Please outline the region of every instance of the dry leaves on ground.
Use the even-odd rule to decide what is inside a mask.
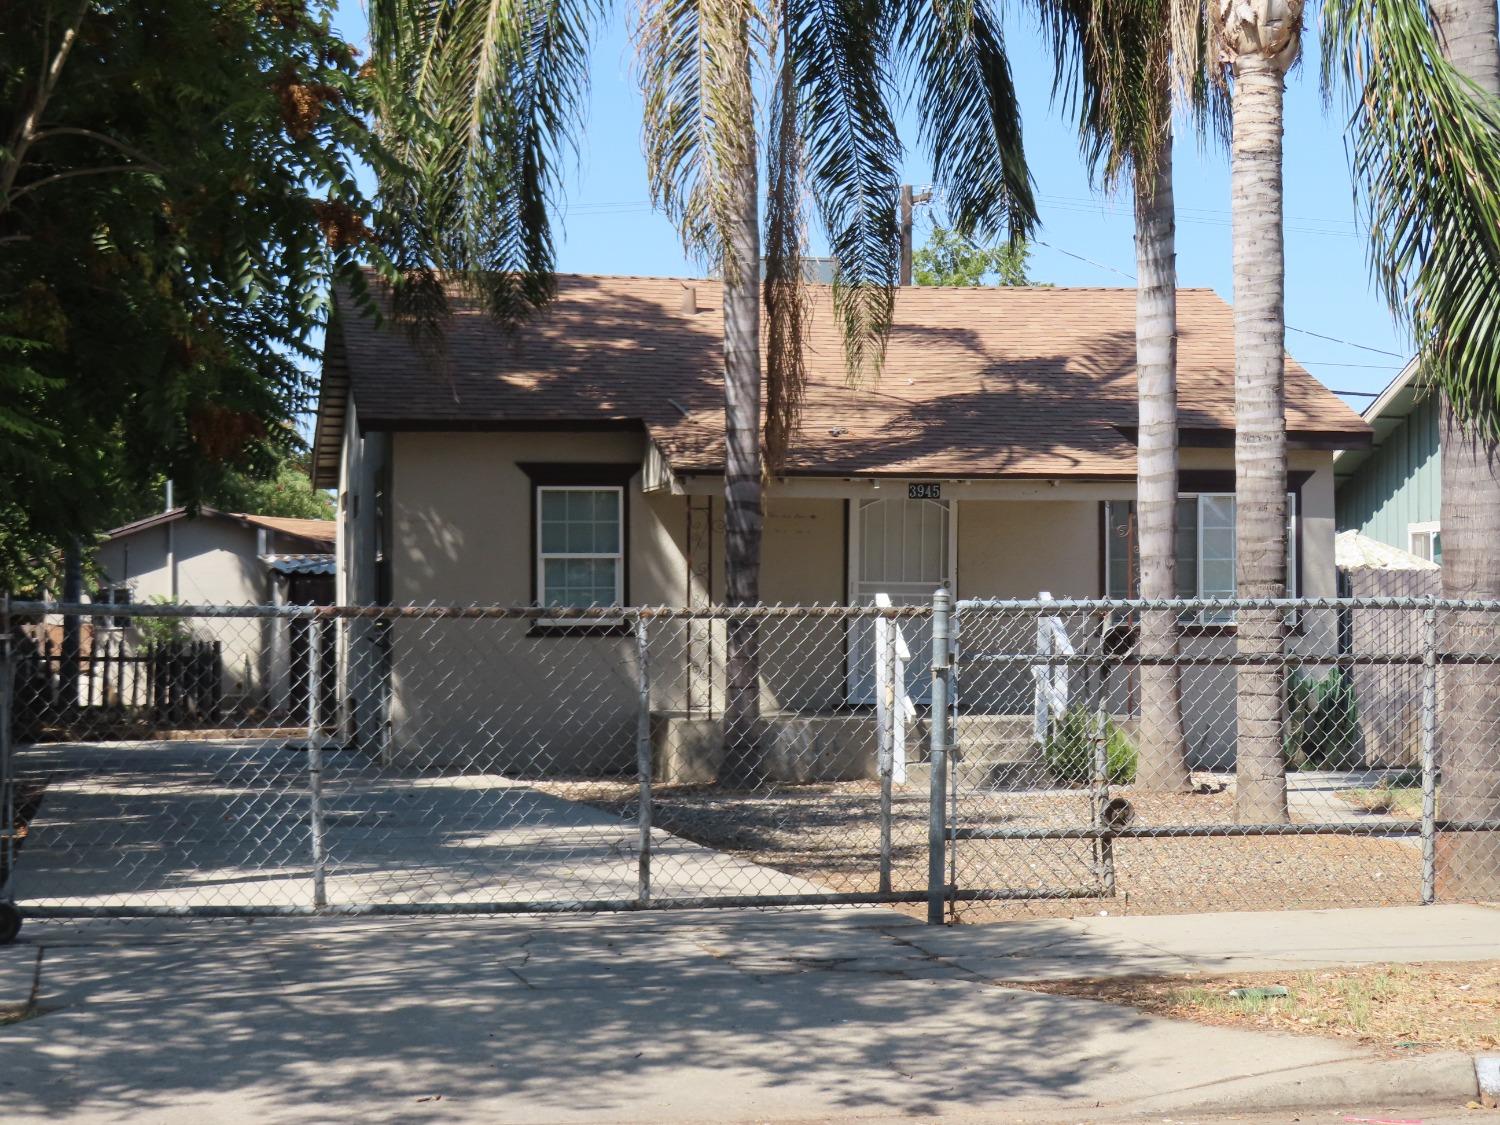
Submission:
[[[1500,1050],[1500,961],[1461,963],[1384,964],[1294,972],[1241,974],[1231,977],[1143,977],[1020,983],[1015,987],[1129,1005],[1157,1015],[1219,1025],[1350,1039],[1396,1051],[1452,1049],[1466,1051]],[[1231,989],[1284,985],[1290,994],[1284,998],[1232,998]]]

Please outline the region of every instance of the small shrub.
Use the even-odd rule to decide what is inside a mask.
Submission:
[[[1137,751],[1133,742],[1123,729],[1107,716],[1101,718],[1081,707],[1069,708],[1053,726],[1042,748],[1042,755],[1049,771],[1058,781],[1067,784],[1086,784],[1092,777],[1096,739],[1102,734],[1106,744],[1107,776],[1110,784],[1130,784],[1135,778],[1137,770]]]
[[[1360,758],[1357,702],[1352,681],[1345,669],[1334,669],[1321,677],[1296,670],[1287,678],[1288,728],[1284,748],[1287,765],[1294,770],[1348,769],[1358,764]]]
[[[189,631],[185,619],[176,617],[142,616],[138,610],[132,621],[143,644],[152,648],[178,647],[189,639]],[[150,604],[161,606],[175,605],[172,599],[159,595],[152,598]]]

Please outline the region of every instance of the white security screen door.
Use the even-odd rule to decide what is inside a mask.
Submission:
[[[893,498],[851,501],[850,520],[850,603],[862,606],[874,605],[875,594],[887,593],[894,605],[928,605],[937,587],[953,583],[956,528],[949,502],[941,500]],[[868,704],[874,702],[873,631],[871,620],[855,622],[849,637],[848,696],[852,703]],[[930,623],[910,619],[900,624],[913,658],[908,667],[908,692],[913,699],[925,702],[930,694]]]

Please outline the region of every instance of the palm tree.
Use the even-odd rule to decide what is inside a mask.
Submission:
[[[1494,0],[1431,0],[1430,5],[1394,0],[1325,0],[1325,83],[1341,78],[1353,112],[1353,164],[1370,220],[1372,263],[1393,311],[1416,335],[1426,376],[1443,396],[1442,483],[1443,587],[1447,598],[1500,599],[1500,399],[1495,382],[1500,365],[1500,52]],[[1440,644],[1446,651],[1486,655],[1490,661],[1444,667],[1441,685],[1442,816],[1446,820],[1500,820],[1500,756],[1495,749],[1495,731],[1500,728],[1500,675],[1493,662],[1500,633],[1482,613],[1442,614]],[[1447,834],[1440,857],[1445,891],[1455,897],[1500,898],[1500,838],[1494,832]]]
[[[758,602],[763,477],[779,468],[796,430],[805,376],[802,357],[804,199],[811,198],[840,268],[833,295],[851,382],[878,375],[891,319],[899,259],[895,210],[901,149],[889,98],[903,81],[913,101],[936,183],[947,193],[959,233],[1024,237],[1036,221],[1018,109],[997,15],[987,0],[862,0],[839,6],[791,0],[645,0],[635,25],[645,106],[645,145],[653,197],[672,216],[689,248],[720,273],[724,283],[726,587],[731,606]],[[575,135],[586,84],[590,27],[605,9],[598,0],[520,0],[508,5],[470,1],[374,0],[371,9],[372,51],[384,134],[400,166],[390,178],[388,239],[408,247],[390,276],[398,309],[417,323],[440,324],[444,277],[479,295],[500,317],[517,318],[550,298],[553,261],[547,202],[557,190],[557,157]],[[751,781],[757,772],[758,667],[755,628],[739,623],[727,631],[726,760],[722,781]],[[767,92],[770,113],[765,274],[762,278],[757,89]],[[764,414],[760,346],[764,310],[766,353]]]
[[[1172,175],[1171,35],[1167,5],[1160,0],[1043,0],[1040,15],[1053,37],[1059,84],[1076,93],[1086,159],[1108,186],[1129,172],[1134,196],[1137,267],[1136,327],[1138,406],[1136,531],[1140,562],[1139,594],[1151,600],[1177,597],[1176,554],[1178,474],[1175,229]],[[1140,653],[1151,659],[1141,667],[1141,724],[1139,785],[1159,791],[1184,791],[1190,787],[1179,678],[1170,662],[1178,651],[1178,623],[1174,613],[1154,610],[1141,614]],[[1213,87],[1197,79],[1187,84],[1188,105],[1203,121],[1212,118],[1219,104]]]
[[[1211,43],[1228,63],[1232,78],[1231,170],[1235,356],[1236,590],[1240,598],[1284,597],[1287,569],[1286,431],[1284,411],[1284,275],[1282,173],[1283,101],[1285,75],[1300,51],[1301,0],[1199,5],[1196,0],[1176,0],[1173,22],[1175,63],[1189,78],[1197,73],[1200,43]],[[1236,814],[1241,823],[1276,823],[1288,820],[1283,739],[1285,671],[1276,663],[1283,651],[1285,627],[1280,611],[1253,608],[1237,614],[1237,651],[1252,661],[1237,668],[1236,719],[1237,765]]]
[[[753,606],[757,601],[764,476],[779,470],[796,429],[805,377],[801,351],[803,195],[811,195],[839,265],[834,294],[851,383],[877,375],[891,318],[899,258],[895,208],[900,147],[887,95],[900,75],[908,77],[937,180],[953,198],[956,225],[962,233],[1007,231],[1013,240],[1026,235],[1035,216],[1021,145],[1019,116],[997,19],[987,4],[864,3],[838,6],[785,2],[759,6],[747,0],[654,0],[643,7],[637,31],[646,114],[646,150],[653,195],[674,219],[689,249],[720,271],[724,281],[726,450],[726,590],[730,606]],[[725,760],[719,779],[727,784],[753,784],[758,774],[758,654],[754,622],[736,619],[726,630]],[[756,79],[770,97],[766,270],[760,274]],[[767,316],[765,464],[761,460],[760,312],[762,298]]]

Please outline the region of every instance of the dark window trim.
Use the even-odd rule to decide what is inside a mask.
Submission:
[[[1305,567],[1306,553],[1304,543],[1305,514],[1303,496],[1304,487],[1316,474],[1306,469],[1287,472],[1287,490],[1295,496],[1296,509],[1293,527],[1296,561],[1296,587],[1299,596],[1305,596]],[[1235,493],[1235,472],[1231,470],[1180,470],[1178,476],[1178,494]],[[1098,502],[1099,520],[1099,547],[1098,551],[1101,598],[1108,598],[1108,570],[1106,557],[1108,533],[1107,499]],[[1233,633],[1233,625],[1198,624],[1181,628],[1202,631],[1220,630]]]
[[[621,585],[623,606],[631,605],[631,525],[632,491],[628,485],[640,471],[639,462],[517,462],[517,467],[528,477],[530,486],[529,524],[530,562],[530,590],[527,601],[532,605],[539,605],[538,538],[538,493],[540,488],[551,486],[575,486],[618,487],[622,489],[621,557],[623,570]],[[586,626],[570,626],[537,622],[528,631],[527,636],[539,638],[624,636],[634,632],[626,622]]]

